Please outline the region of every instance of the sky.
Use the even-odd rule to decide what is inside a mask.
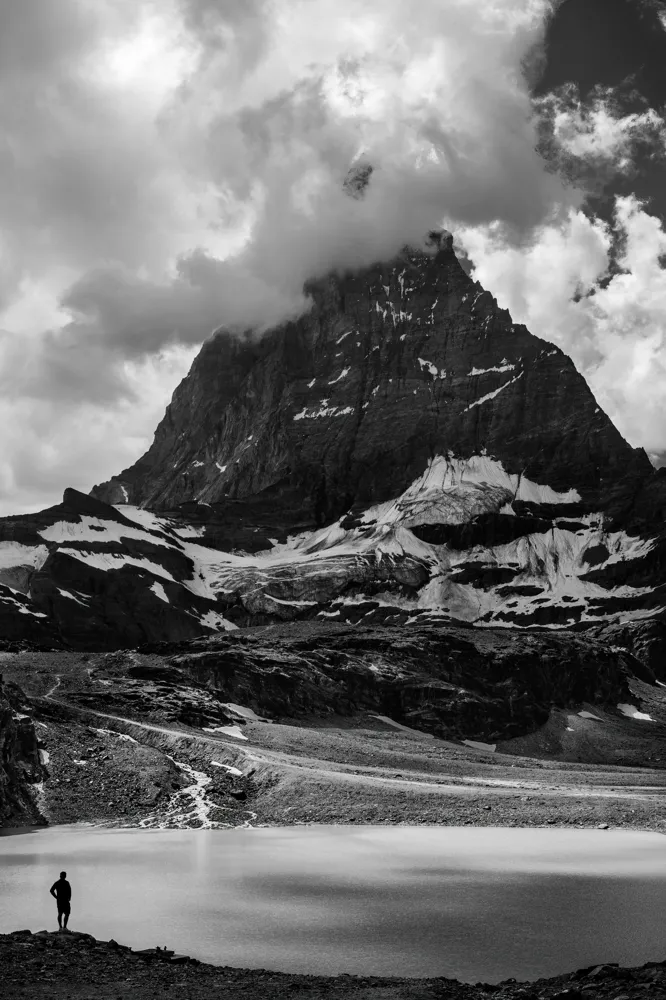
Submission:
[[[149,444],[170,397],[206,337],[219,327],[262,331],[307,309],[302,283],[335,267],[360,266],[391,255],[438,225],[449,227],[478,280],[533,333],[557,344],[570,355],[623,435],[661,465],[666,455],[666,82],[666,2],[651,0],[422,0],[406,9],[403,0],[58,0],[20,0],[0,12],[0,514],[27,512],[58,502],[66,485],[86,491],[138,459]],[[373,164],[371,181],[362,199],[349,199],[342,186],[351,165]]]

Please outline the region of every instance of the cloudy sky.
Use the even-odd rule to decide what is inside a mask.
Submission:
[[[29,511],[57,502],[67,484],[85,490],[132,463],[143,452],[173,390],[205,337],[218,327],[262,329],[304,309],[302,281],[339,264],[368,264],[441,223],[451,229],[482,283],[532,331],[567,350],[627,439],[661,461],[666,447],[666,3],[657,0],[441,0],[164,0],[20,0],[0,12],[0,514]],[[340,186],[351,164],[368,160],[376,170],[362,202],[345,197]]]

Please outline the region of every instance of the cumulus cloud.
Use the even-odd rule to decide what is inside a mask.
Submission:
[[[581,186],[589,193],[599,192],[614,174],[630,174],[635,169],[637,158],[662,157],[666,154],[666,121],[654,108],[648,107],[639,112],[623,113],[618,94],[611,88],[599,87],[583,102],[575,84],[568,84],[534,102],[539,113],[540,153],[561,173]]]
[[[510,309],[514,318],[567,352],[587,378],[600,403],[630,443],[656,453],[663,451],[666,440],[666,399],[663,388],[666,377],[666,275],[662,262],[666,254],[666,232],[662,224],[632,197],[617,198],[613,225],[588,217],[581,211],[572,211],[564,222],[543,227],[528,246],[508,248],[497,226],[460,231],[457,237],[475,263],[475,277],[494,291],[503,306]]]
[[[522,245],[511,244],[499,219],[487,226],[460,227],[456,235],[460,246],[473,261],[475,276],[496,295],[500,303],[537,335],[554,342],[567,352],[587,379],[599,401],[626,438],[658,459],[666,449],[666,398],[662,392],[666,370],[666,233],[663,218],[652,213],[650,204],[631,195],[614,196],[612,215],[606,220],[593,215],[587,203],[536,228]],[[639,162],[666,162],[666,109],[645,108],[640,112],[623,113],[621,100],[609,89],[596,89],[584,103],[573,85],[534,102],[540,111],[541,150],[552,168],[571,178],[586,195],[598,195],[611,178],[631,176]]]
[[[637,146],[661,136],[658,115],[648,109],[622,119],[606,92],[584,107],[572,90],[533,104],[528,83],[538,75],[545,27],[557,0],[422,0],[406,14],[403,0],[103,0],[89,5],[72,0],[25,0],[0,14],[0,335],[2,418],[14,431],[2,463],[3,511],[34,505],[69,483],[85,488],[139,457],[173,386],[189,364],[195,347],[216,328],[261,330],[307,308],[303,282],[331,268],[363,265],[415,242],[441,221],[464,234],[480,275],[495,292],[511,288],[520,308],[540,321],[522,275],[536,251],[562,262],[565,242],[578,261],[556,285],[566,312],[573,289],[590,301],[611,256],[615,234],[581,213],[594,171],[629,168]],[[349,199],[342,185],[352,163],[374,167],[364,198]],[[579,355],[589,367],[603,364],[602,340],[581,323]],[[618,232],[646,213],[635,205]]]
[[[111,413],[126,439],[128,406],[139,423],[153,412],[134,382],[135,373],[164,368],[162,403],[187,352],[217,327],[262,329],[304,309],[303,281],[332,267],[361,265],[422,237],[443,216],[475,226],[501,217],[513,239],[577,199],[575,193],[540,165],[524,66],[534,65],[552,3],[547,0],[494,0],[480,8],[475,0],[423,1],[407,17],[399,0],[148,0],[103,0],[86,6],[75,0],[26,0],[0,13],[0,317],[4,416],[13,428],[14,458],[5,458],[5,506],[33,502],[13,464],[33,461],[49,496],[50,486],[36,438],[50,439],[57,469],[57,427],[61,436],[62,486],[73,465],[99,480],[119,467],[111,448],[104,474],[93,460]],[[376,168],[365,199],[349,199],[341,186],[351,164],[365,158]],[[161,380],[148,380],[147,400]]]
[[[163,415],[169,385],[173,386],[187,369],[197,351],[192,348],[171,348],[141,361],[128,362],[122,368],[113,394],[96,401],[62,393],[56,406],[50,397],[41,399],[0,388],[0,424],[5,430],[0,451],[0,515],[33,511],[60,502],[64,486],[72,486],[87,493],[92,483],[108,477],[110,469],[117,470],[127,467],[147,448],[156,425]],[[60,362],[66,369],[68,359],[65,355]]]

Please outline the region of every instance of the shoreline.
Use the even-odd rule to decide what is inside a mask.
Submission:
[[[575,824],[565,821],[558,823],[513,823],[509,825],[499,823],[448,823],[440,822],[420,823],[411,821],[397,822],[354,822],[304,821],[243,824],[235,826],[204,827],[184,826],[143,827],[139,823],[125,824],[113,822],[98,822],[81,820],[77,822],[57,823],[18,827],[0,827],[0,837],[13,837],[51,831],[115,831],[155,833],[177,833],[188,832],[199,833],[274,830],[299,828],[334,828],[354,830],[362,830],[367,828],[380,829],[489,829],[513,831],[536,830],[589,832],[650,834],[666,836],[666,827],[647,826],[643,827],[622,825],[596,824]]]
[[[20,930],[0,935],[0,965],[5,983],[13,988],[12,997],[82,999],[86,997],[145,1000],[161,995],[186,997],[190,1000],[208,1000],[216,994],[228,1000],[239,1000],[253,996],[266,1000],[298,996],[304,1000],[434,1000],[478,1000],[492,996],[499,1000],[574,1000],[623,996],[628,1000],[648,995],[654,1000],[666,996],[666,962],[651,961],[633,969],[611,964],[598,965],[548,978],[520,982],[510,979],[495,984],[465,983],[443,977],[429,978],[357,976],[342,973],[335,976],[319,976],[212,965],[171,951],[154,948],[135,951],[114,941],[99,941],[86,933]]]

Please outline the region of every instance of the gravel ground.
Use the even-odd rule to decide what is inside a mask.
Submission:
[[[114,942],[99,942],[86,934],[20,931],[0,936],[0,967],[3,977],[4,996],[11,1000],[156,1000],[171,996],[180,1000],[281,1000],[297,996],[303,1000],[443,1000],[476,1000],[491,997],[501,1000],[589,1000],[608,998],[614,1000],[635,1000],[639,998],[666,999],[666,963],[649,963],[637,970],[604,965],[547,980],[521,984],[511,980],[495,985],[480,984],[472,985],[442,978],[425,980],[344,976],[320,977],[211,966],[168,952],[135,952]]]
[[[549,722],[533,735],[501,744],[492,752],[398,727],[368,711],[357,715],[238,722],[237,738],[215,730],[215,721],[189,722],[198,712],[215,713],[205,688],[197,690],[127,676],[127,654],[97,658],[84,654],[2,654],[0,666],[7,677],[21,684],[30,699],[48,775],[36,793],[42,813],[50,824],[83,822],[127,826],[216,826],[324,824],[370,824],[612,827],[666,832],[666,690],[637,682],[636,699],[650,711],[653,722],[631,720],[612,708],[589,705],[552,712]]]

